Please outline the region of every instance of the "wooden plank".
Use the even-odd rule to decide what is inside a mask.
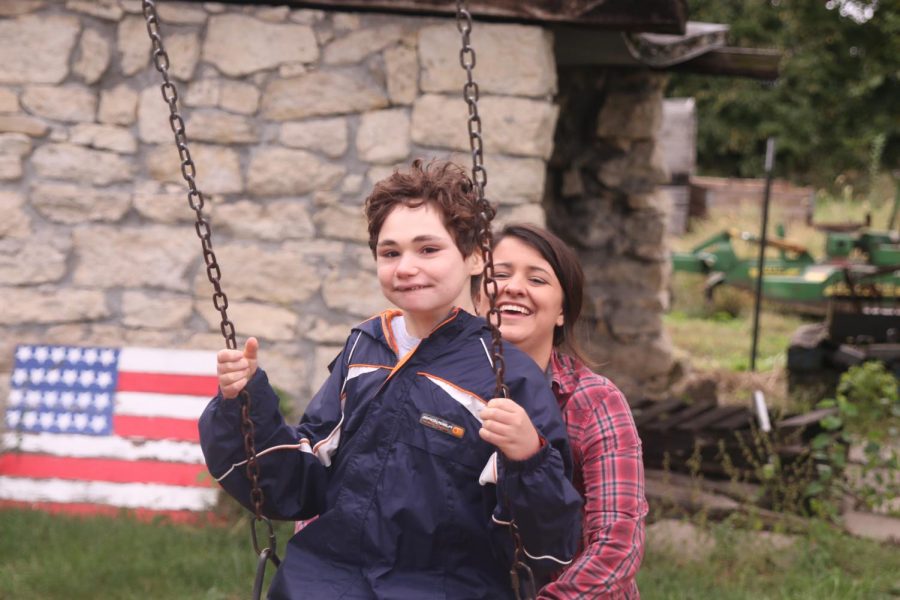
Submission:
[[[782,51],[775,49],[725,47],[711,50],[697,57],[669,68],[673,70],[714,75],[738,76],[761,80],[772,81],[776,80],[780,73],[780,64],[782,57]]]
[[[740,406],[721,406],[705,413],[688,422],[683,423],[677,428],[690,431],[697,431],[710,426],[718,422],[732,417],[738,413],[747,411],[746,407]]]
[[[716,406],[716,402],[712,400],[703,401],[697,402],[676,413],[669,413],[669,416],[663,414],[661,418],[647,424],[645,427],[655,431],[664,431],[681,424],[686,423]]]
[[[823,418],[837,412],[837,408],[824,408],[788,418],[775,423],[775,428],[780,429],[799,428],[817,424]]]
[[[592,28],[622,31],[672,33],[679,34],[684,32],[687,20],[687,0],[470,0],[468,4],[470,13],[475,17],[501,21],[524,22],[540,24],[569,24]],[[280,4],[294,7],[391,13],[426,16],[454,16],[456,12],[456,0],[325,0],[313,1],[291,0],[272,0],[271,4]],[[249,0],[223,0],[230,4],[254,4]]]
[[[679,399],[674,398],[663,401],[655,402],[651,407],[634,412],[635,424],[639,428],[653,420],[655,420],[659,415],[679,409],[686,403]]]

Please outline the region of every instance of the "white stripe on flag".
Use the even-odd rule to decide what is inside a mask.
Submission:
[[[127,508],[147,508],[155,510],[186,510],[199,511],[211,509],[216,503],[217,490],[210,488],[190,488],[157,484],[69,481],[57,479],[34,480],[0,476],[0,500],[10,500],[24,502],[49,502],[101,504]]]
[[[117,392],[116,397],[115,414],[120,415],[178,418],[192,420],[198,420],[206,406],[210,403],[210,398],[202,396],[195,396],[129,392]]]
[[[0,438],[4,452],[36,453],[79,458],[113,458],[127,461],[150,460],[203,464],[204,460],[200,447],[197,443],[165,440],[131,441],[122,438],[86,435],[41,433],[37,434],[25,434],[5,433]]]
[[[118,371],[198,375],[216,375],[216,353],[211,351],[159,349],[152,348],[126,347],[121,349],[118,362]]]

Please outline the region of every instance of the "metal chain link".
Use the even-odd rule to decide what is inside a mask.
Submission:
[[[203,214],[204,198],[196,183],[196,167],[190,153],[184,121],[178,110],[178,92],[168,73],[170,62],[164,47],[160,31],[160,24],[154,0],[142,0],[142,9],[152,46],[152,56],[155,67],[164,80],[161,86],[162,96],[169,108],[169,124],[173,134],[181,163],[181,173],[189,188],[188,201],[190,207],[195,213],[195,230],[200,240],[207,276],[214,289],[212,300],[221,317],[220,328],[228,348],[233,350],[237,348],[234,325],[227,316],[228,300],[221,286],[221,271],[214,251],[209,223]],[[251,531],[254,548],[260,557],[260,566],[264,569],[266,560],[270,560],[277,566],[280,562],[275,552],[274,528],[269,520],[261,514],[265,496],[259,485],[259,466],[254,445],[255,430],[250,414],[251,398],[247,390],[243,389],[239,395],[241,410],[241,428],[245,452],[247,457],[246,474],[251,483],[251,502],[254,508],[255,519],[251,524]],[[270,547],[260,551],[256,533],[257,521],[265,521],[268,527]],[[254,590],[256,599],[260,595]]]
[[[489,301],[489,307],[486,318],[492,336],[492,364],[496,380],[496,396],[509,398],[509,390],[504,381],[505,365],[500,328],[501,316],[496,304],[498,292],[493,259],[493,240],[491,223],[497,212],[485,196],[485,188],[487,184],[487,172],[483,163],[483,150],[482,123],[478,110],[479,88],[474,79],[473,72],[476,62],[476,54],[470,42],[470,36],[472,29],[472,17],[467,8],[465,0],[457,0],[457,26],[462,38],[462,47],[459,54],[460,64],[466,73],[467,80],[463,88],[463,97],[468,107],[468,129],[472,162],[472,178],[479,208],[479,239],[485,265],[482,285],[485,294]]]
[[[501,316],[497,306],[498,286],[496,281],[493,257],[493,239],[491,223],[497,212],[485,196],[485,188],[487,184],[487,172],[483,163],[482,121],[478,113],[479,88],[474,79],[473,72],[476,62],[476,53],[471,45],[472,17],[468,10],[466,0],[457,0],[457,27],[461,35],[462,45],[459,56],[461,66],[466,72],[467,81],[463,87],[463,97],[468,107],[468,129],[472,162],[472,177],[480,213],[478,233],[484,260],[483,288],[489,302],[489,309],[485,317],[492,337],[492,365],[496,380],[496,397],[509,398],[509,390],[504,381],[505,365],[500,327]],[[523,544],[515,523],[511,521],[509,528],[513,543],[513,559],[510,569],[511,586],[516,600],[530,600],[536,598],[537,591],[533,573],[525,560]]]

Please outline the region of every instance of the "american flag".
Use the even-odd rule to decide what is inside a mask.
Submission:
[[[190,520],[216,503],[216,485],[206,471],[199,445],[197,419],[217,388],[215,352],[164,349],[19,345],[16,350],[0,451],[0,505],[28,506],[54,511],[81,513],[115,513],[127,508],[142,516],[165,514],[177,520]]]

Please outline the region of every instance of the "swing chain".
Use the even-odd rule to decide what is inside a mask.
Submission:
[[[496,302],[498,287],[495,277],[493,257],[493,238],[491,230],[491,222],[497,213],[485,196],[485,188],[487,184],[487,172],[483,163],[482,121],[478,111],[479,88],[472,73],[476,63],[476,53],[470,42],[470,36],[472,29],[472,16],[468,10],[466,0],[457,0],[457,26],[462,38],[462,47],[459,54],[460,64],[466,72],[467,80],[463,88],[463,97],[468,107],[468,128],[472,161],[472,178],[480,211],[479,232],[480,248],[484,259],[483,290],[489,301],[489,307],[486,316],[492,339],[492,365],[496,380],[496,396],[509,398],[509,390],[504,381],[505,367],[500,329],[501,317]]]
[[[155,68],[161,74],[163,81],[161,88],[162,96],[169,108],[169,124],[174,136],[181,163],[181,173],[189,188],[188,202],[196,217],[195,230],[200,240],[208,279],[214,288],[213,305],[221,314],[221,330],[228,348],[232,350],[237,348],[234,325],[227,316],[228,300],[221,286],[221,271],[214,252],[209,223],[203,214],[204,198],[196,183],[196,167],[190,153],[184,121],[177,108],[178,92],[168,73],[170,62],[162,41],[159,19],[154,0],[142,0],[142,9],[152,46],[152,55]],[[253,598],[259,598],[266,562],[271,561],[277,566],[281,563],[276,553],[276,542],[274,529],[270,520],[262,515],[264,495],[259,483],[259,466],[254,444],[255,429],[250,415],[251,397],[245,387],[239,394],[241,410],[241,429],[247,461],[246,474],[251,483],[251,498],[255,519],[251,521],[251,535],[254,548],[259,558]],[[256,524],[263,520],[268,527],[269,546],[260,550],[256,532]]]
[[[479,238],[484,260],[483,289],[490,305],[485,318],[491,332],[492,344],[492,365],[496,380],[496,396],[510,398],[509,390],[504,381],[505,365],[500,327],[502,319],[496,302],[499,291],[495,276],[491,223],[497,212],[485,197],[484,189],[487,184],[487,173],[483,163],[483,149],[482,122],[478,112],[479,88],[472,73],[476,63],[476,53],[471,45],[472,15],[468,10],[466,0],[457,0],[457,28],[461,35],[462,45],[459,56],[460,64],[466,73],[467,79],[463,89],[463,95],[468,107],[468,128],[472,161],[472,178],[480,211],[479,228]],[[523,543],[515,525],[512,521],[509,526],[514,547],[510,575],[511,586],[516,600],[535,599],[537,591],[533,572],[525,561]]]

